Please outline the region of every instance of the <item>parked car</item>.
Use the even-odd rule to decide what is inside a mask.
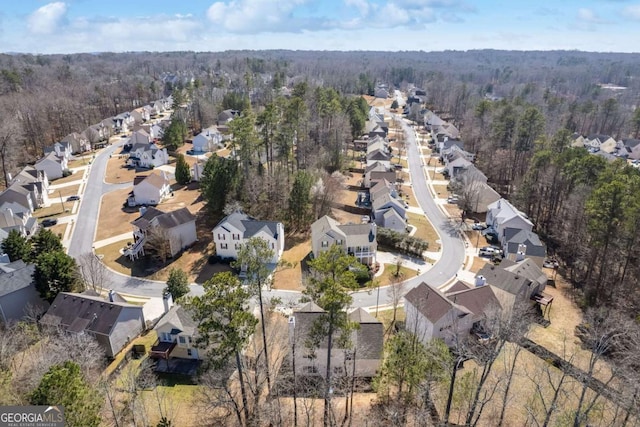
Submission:
[[[80,200],[80,196],[78,195],[72,195],[67,198],[67,201],[78,201]]]
[[[491,258],[495,256],[500,255],[502,254],[502,250],[496,247],[492,246],[486,246],[479,249],[479,256],[483,257],[487,257]]]
[[[476,230],[478,231],[485,230],[487,227],[486,223],[474,223],[472,226],[472,230]]]
[[[52,219],[44,219],[41,223],[42,226],[45,227],[50,227],[56,225],[58,222],[58,220],[54,218]]]
[[[543,267],[555,269],[559,267],[559,263],[554,259],[548,259],[550,258],[543,260]]]

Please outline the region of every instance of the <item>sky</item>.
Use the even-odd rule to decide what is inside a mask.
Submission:
[[[58,1],[34,0],[0,0],[0,52],[18,52],[38,54],[93,52],[158,51],[207,51],[280,49],[303,50],[322,50],[433,51],[483,49],[536,50],[578,50],[604,52],[640,52],[640,0],[275,0],[72,0]]]

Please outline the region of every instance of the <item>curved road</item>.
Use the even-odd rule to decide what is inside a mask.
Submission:
[[[439,209],[429,191],[421,158],[421,154],[417,144],[415,132],[404,120],[400,119],[406,138],[408,162],[415,198],[440,236],[442,253],[440,259],[429,269],[420,275],[406,281],[404,287],[405,292],[415,287],[423,281],[440,288],[454,277],[461,268],[465,257],[465,248],[459,233],[449,218]],[[126,140],[108,147],[96,156],[90,169],[86,187],[69,247],[69,254],[77,259],[81,255],[92,251],[92,244],[94,240],[102,195],[123,186],[116,184],[106,184],[104,180],[108,159]],[[109,276],[107,288],[126,293],[145,296],[161,296],[165,283],[127,276],[108,269]],[[377,303],[384,305],[388,299],[383,286],[379,292],[371,290],[354,292],[352,307],[374,307]],[[295,291],[270,290],[263,293],[266,298],[278,297],[282,300],[283,305],[290,306],[297,302],[301,294]],[[203,293],[201,285],[193,285],[191,294],[198,295]]]

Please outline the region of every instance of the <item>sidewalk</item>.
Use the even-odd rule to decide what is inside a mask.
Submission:
[[[128,239],[129,240],[133,240],[133,236],[132,232],[127,232],[129,233],[125,233],[115,236],[113,236],[109,238],[94,242],[93,246],[97,249],[98,248],[106,246],[114,243],[123,241]]]

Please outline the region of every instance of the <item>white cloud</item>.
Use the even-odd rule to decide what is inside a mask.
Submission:
[[[369,12],[370,8],[370,6],[367,0],[345,0],[345,5],[354,7],[359,11],[362,16],[367,16]]]
[[[411,19],[409,13],[406,9],[400,7],[394,3],[389,3],[382,7],[379,11],[378,16],[379,22],[383,21],[385,27],[391,27],[405,25],[409,23]]]
[[[308,21],[295,19],[292,15],[296,8],[305,3],[305,0],[282,0],[275,2],[268,0],[233,0],[229,2],[221,1],[213,3],[208,9],[206,14],[209,21],[226,31],[234,33],[286,32],[296,32],[304,29]]]
[[[640,4],[635,4],[637,5],[631,5],[624,8],[624,15],[632,19],[636,20],[640,20]]]
[[[44,5],[27,17],[27,27],[30,32],[36,34],[50,34],[54,32],[60,23],[64,20],[67,10],[67,5],[63,2],[55,2]]]
[[[582,21],[588,23],[601,23],[603,22],[597,15],[593,10],[585,8],[580,8],[578,11],[578,18]]]

